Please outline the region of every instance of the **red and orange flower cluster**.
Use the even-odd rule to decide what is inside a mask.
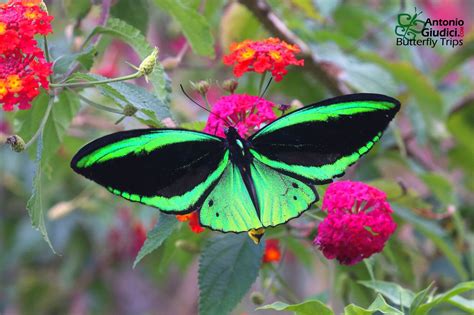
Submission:
[[[204,231],[204,229],[199,223],[199,217],[198,211],[195,211],[188,214],[182,215],[177,215],[176,217],[179,221],[184,222],[188,222],[189,226],[194,233],[200,233]]]
[[[236,77],[240,77],[246,72],[253,71],[259,73],[263,73],[266,71],[270,71],[276,82],[280,81],[287,72],[286,67],[290,65],[303,66],[305,61],[296,59],[295,54],[300,53],[300,48],[295,45],[291,45],[277,38],[270,38],[260,41],[256,41],[246,40],[239,43],[235,43],[231,45],[229,55],[224,56],[223,61],[225,65],[235,65],[233,70]]]
[[[38,46],[35,35],[46,35],[52,32],[51,25],[52,18],[44,9],[42,0],[11,0],[5,4],[0,4],[0,102],[5,111],[11,111],[15,109],[15,104],[20,109],[27,109],[31,107],[31,102],[39,93],[39,87],[48,88],[48,77],[51,73],[51,64],[46,61],[44,53]]]

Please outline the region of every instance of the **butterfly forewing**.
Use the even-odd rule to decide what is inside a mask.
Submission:
[[[252,144],[252,153],[257,160],[276,169],[309,179],[314,182],[325,182],[342,175],[347,167],[355,162],[364,154],[372,148],[375,142],[379,140],[383,132],[400,107],[399,102],[393,98],[376,94],[355,94],[331,99],[302,108],[279,119],[268,125],[253,136],[250,140]]]
[[[145,129],[120,132],[100,138],[87,145],[78,152],[71,162],[71,167],[78,173],[102,185],[115,194],[129,200],[157,207],[163,211],[173,213],[183,213],[191,211],[202,201],[218,180],[229,161],[229,154],[223,143],[222,139],[203,133],[184,130],[170,129]]]

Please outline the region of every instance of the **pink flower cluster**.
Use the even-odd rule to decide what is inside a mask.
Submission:
[[[223,119],[228,120],[231,125],[237,130],[240,136],[245,137],[249,136],[262,127],[263,124],[269,123],[277,118],[273,110],[275,104],[262,98],[245,94],[234,94],[221,97],[214,105],[212,109],[213,114],[209,115],[204,131],[218,136],[225,137],[224,130],[228,125]]]
[[[386,242],[396,229],[396,224],[391,216],[392,210],[387,200],[385,193],[375,188],[360,182],[342,181],[330,184],[323,199],[322,209],[328,212],[327,216],[318,228],[318,234],[314,242],[328,259],[336,259],[342,264],[353,265],[374,254],[382,251]]]

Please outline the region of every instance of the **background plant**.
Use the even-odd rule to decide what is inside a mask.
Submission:
[[[472,286],[474,243],[472,230],[473,152],[472,37],[472,4],[467,1],[436,2],[432,1],[211,1],[154,1],[104,0],[97,4],[87,0],[71,1],[45,1],[55,32],[47,37],[49,57],[53,63],[52,86],[35,97],[30,110],[8,112],[0,110],[0,139],[16,134],[25,140],[28,149],[20,155],[3,145],[0,149],[0,312],[34,313],[195,314],[199,304],[203,314],[217,314],[224,309],[237,313],[272,313],[276,310],[326,314],[370,314],[376,310],[392,314],[467,314],[473,311],[472,300]],[[276,245],[256,247],[245,236],[217,235],[208,231],[196,234],[173,217],[159,216],[156,210],[121,201],[75,175],[69,168],[70,157],[85,143],[101,135],[126,128],[174,126],[202,130],[208,114],[189,103],[177,86],[204,79],[223,81],[233,76],[231,69],[222,65],[222,56],[233,41],[277,37],[300,47],[305,67],[293,67],[281,82],[272,84],[266,97],[272,101],[297,106],[348,92],[378,92],[399,98],[404,109],[376,148],[346,174],[346,178],[363,181],[386,192],[399,227],[382,253],[354,266],[342,266],[328,261],[311,245],[318,221],[308,215],[267,233],[267,239],[279,240]],[[394,46],[394,29],[397,12],[412,12],[414,4],[428,16],[452,15],[466,20],[464,45],[457,48],[420,49]],[[146,83],[141,74],[124,62],[138,65],[158,47],[159,59]],[[240,77],[237,92],[257,95],[260,75],[251,74]],[[214,268],[233,269],[239,277],[217,278],[197,276],[198,269],[211,264]],[[225,93],[213,81],[206,95],[211,105]],[[52,247],[59,255],[54,255],[40,236],[50,238]],[[264,304],[273,311],[255,310],[257,304]],[[236,289],[229,291],[215,289],[223,284]],[[44,49],[44,38],[36,37],[39,47]],[[136,254],[141,262],[131,269]],[[121,80],[96,85],[109,78]],[[32,230],[30,220],[42,233]],[[223,301],[215,309],[215,300]],[[318,187],[321,197],[325,187]]]

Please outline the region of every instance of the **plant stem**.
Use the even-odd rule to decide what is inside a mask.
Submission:
[[[288,301],[295,304],[298,303],[299,303],[299,299],[293,292],[289,286],[280,274],[273,264],[269,264],[270,268],[283,289],[285,289],[285,291],[287,294]]]
[[[83,82],[61,83],[55,84],[51,84],[49,85],[53,88],[72,87],[87,87],[97,85],[110,83],[129,80],[137,78],[141,76],[142,75],[140,72],[136,72],[136,73],[125,76],[114,78],[109,79],[100,81],[101,80],[95,81]]]
[[[118,114],[123,114],[123,111],[100,104],[95,102],[91,100],[71,89],[67,89],[74,93],[82,100],[93,107],[97,108],[97,109],[113,113]]]
[[[31,139],[25,144],[25,150],[28,148],[35,142],[42,132],[43,131],[52,109],[52,107],[54,103],[54,96],[50,96],[49,103],[48,101],[48,106],[42,120],[38,129]]]
[[[319,221],[323,221],[325,219],[322,217],[320,217],[315,214],[312,213],[307,211],[308,212],[304,212],[305,215],[311,218],[315,219]]]

